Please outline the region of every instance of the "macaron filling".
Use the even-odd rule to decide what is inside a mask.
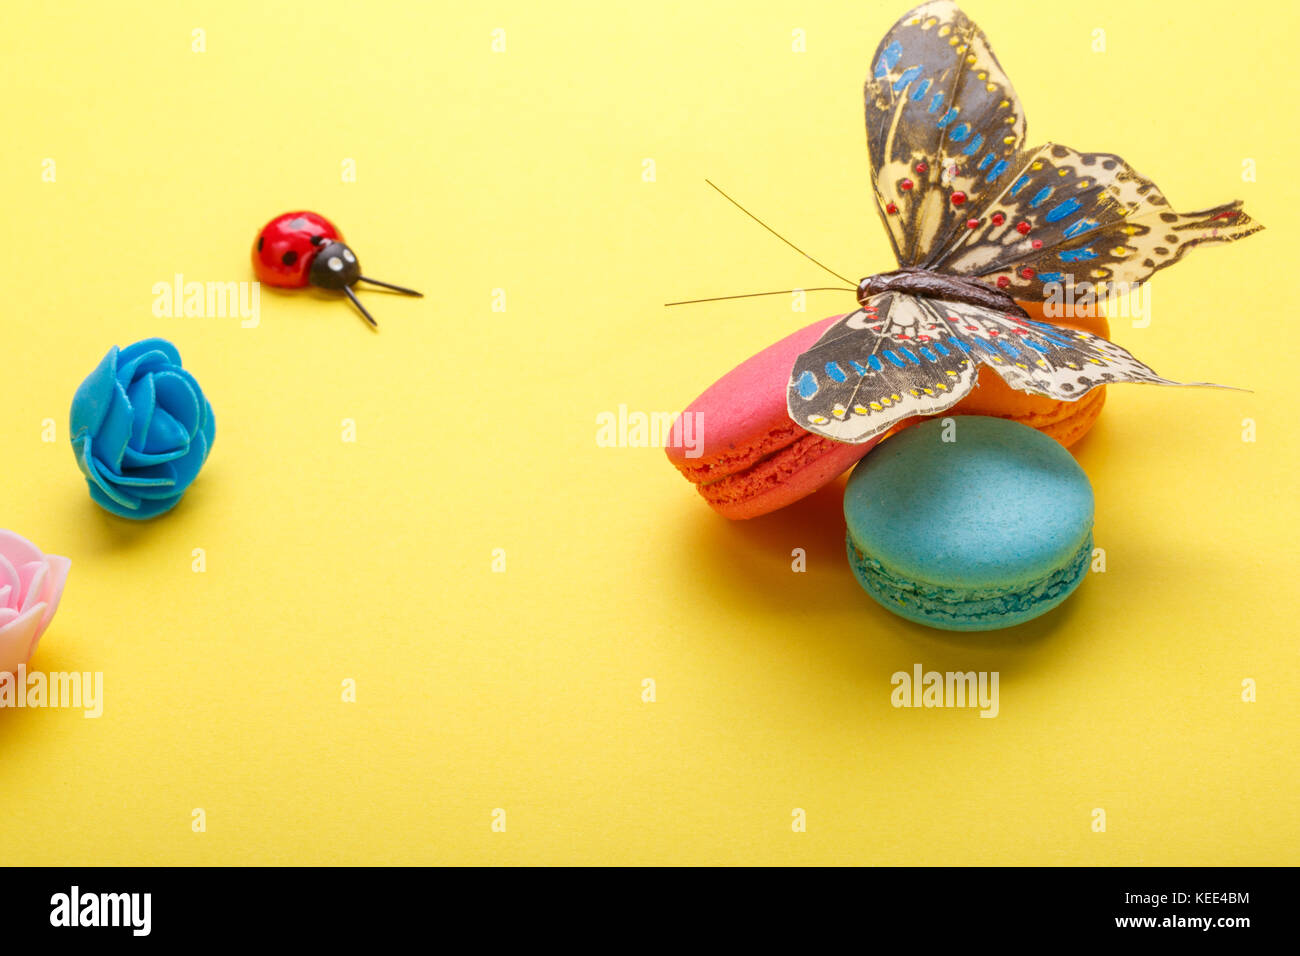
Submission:
[[[1007,626],[1036,617],[1065,600],[1081,582],[1088,569],[1093,547],[1093,538],[1090,530],[1073,557],[1064,565],[1036,579],[999,587],[967,588],[953,587],[905,578],[892,573],[876,559],[864,554],[853,541],[851,535],[846,536],[848,557],[855,575],[864,588],[880,603],[911,619],[953,630],[979,630]]]
[[[730,471],[721,477],[698,484],[699,491],[708,501],[718,504],[748,499],[778,486],[791,476],[836,448],[838,444],[814,433],[804,432],[789,443],[772,451],[737,471]]]

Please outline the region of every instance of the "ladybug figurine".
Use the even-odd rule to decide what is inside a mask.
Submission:
[[[355,295],[352,286],[359,281],[416,297],[423,297],[420,292],[363,276],[356,255],[342,240],[342,236],[330,221],[315,213],[303,211],[282,214],[273,219],[260,230],[251,256],[258,282],[282,288],[303,288],[309,285],[345,293],[373,329],[378,324]]]

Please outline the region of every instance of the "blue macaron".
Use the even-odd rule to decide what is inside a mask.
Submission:
[[[965,631],[998,629],[1025,622],[1054,608],[1073,592],[1089,569],[1095,501],[1087,476],[1065,448],[1038,430],[1007,420],[976,415],[926,420],[885,440],[859,463],[847,484],[844,501],[849,562],[863,588],[884,607],[907,619],[938,628]]]

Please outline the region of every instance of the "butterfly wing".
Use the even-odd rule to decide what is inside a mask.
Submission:
[[[936,414],[952,406],[975,386],[977,367],[965,351],[951,346],[952,333],[941,313],[948,304],[895,292],[888,292],[872,297],[863,308],[840,319],[825,332],[816,344],[797,358],[787,390],[787,410],[792,420],[806,429],[840,442],[862,443],[882,434],[904,419],[916,415]]]
[[[1025,130],[1025,116],[1017,96],[982,32],[951,0],[932,0],[905,14],[885,36],[875,54],[864,90],[867,134],[875,196],[900,265],[933,267],[935,258],[965,226],[969,210],[1000,192],[1016,167]]]
[[[997,312],[976,305],[944,302],[948,310],[947,320],[960,349],[971,349],[971,354],[990,367],[1011,387],[1067,401],[1077,400],[1099,386],[1118,382],[1145,383],[1172,386],[1198,386],[1221,387],[1202,382],[1182,383],[1164,378],[1115,343],[1087,332],[1064,328]]]
[[[815,345],[796,360],[787,391],[788,414],[801,427],[837,441],[860,444],[884,433],[907,417],[938,413],[954,405],[975,386],[979,364],[993,368],[1010,386],[1067,401],[1077,400],[1096,387],[1115,382],[1141,382],[1166,385],[1183,385],[1160,376],[1121,347],[1097,336],[999,313],[980,306],[888,292],[872,298],[864,309],[844,317],[824,333]]]
[[[1239,201],[1195,213],[1176,213],[1152,181],[1143,177],[1118,156],[1101,153],[1082,153],[1060,144],[1048,144],[1031,152],[1002,191],[971,210],[969,222],[976,225],[960,233],[938,257],[940,271],[984,277],[1023,301],[1040,301],[1051,297],[1054,288],[1082,293],[1086,286],[1097,294],[1123,290],[1148,279],[1154,272],[1175,262],[1198,243],[1232,241],[1263,229],[1241,210]]]
[[[887,33],[876,52],[864,90],[868,144],[876,199],[900,265],[986,278],[1023,300],[1046,300],[1057,286],[1077,297],[1086,281],[1094,294],[1141,282],[1200,243],[1230,241],[1262,229],[1234,203],[1184,215],[1175,211],[1153,183],[1112,153],[1082,153],[1057,143],[1025,149],[1026,114],[982,31],[949,0],[932,0],[905,14]]]

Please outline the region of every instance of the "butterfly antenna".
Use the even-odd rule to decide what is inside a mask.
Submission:
[[[791,294],[797,292],[833,291],[856,292],[854,288],[828,287],[815,287],[813,288],[780,290],[737,295],[722,296],[666,303],[665,306],[674,306],[735,299],[785,294]]]
[[[706,183],[720,194],[729,202],[791,248],[805,257],[822,269],[844,282],[853,285],[853,281],[836,272],[782,236],[730,196],[723,190],[706,177]]]

